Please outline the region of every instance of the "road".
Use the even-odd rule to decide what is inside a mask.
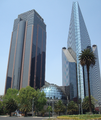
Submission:
[[[47,119],[49,117],[12,117],[0,116],[0,120],[38,120]]]

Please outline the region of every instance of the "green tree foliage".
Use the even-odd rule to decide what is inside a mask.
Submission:
[[[36,112],[41,111],[43,108],[45,104],[46,106],[46,100],[47,102],[46,96],[44,92],[42,92],[38,89],[36,92],[36,94],[34,98],[34,107]]]
[[[54,111],[60,115],[60,113],[62,113],[66,111],[66,107],[62,102],[60,99],[59,101],[55,103],[54,110]]]
[[[44,116],[47,111],[47,109],[43,108],[41,111],[41,115]]]
[[[52,112],[52,108],[53,107],[49,106],[47,107],[47,111],[49,111],[49,118],[50,116],[50,112]]]
[[[51,111],[52,113],[52,107],[50,106],[47,107],[45,105],[41,111],[41,115],[44,116],[46,112],[49,112],[49,116]]]
[[[89,112],[89,97],[87,95],[83,100],[82,107],[85,112]],[[95,107],[95,103],[98,101],[92,96],[91,97],[91,107],[93,111]]]
[[[0,116],[3,112],[3,103],[4,102],[0,101]]]
[[[81,52],[79,56],[80,63],[83,67],[84,66],[86,65],[87,69],[88,81],[88,86],[89,100],[89,112],[92,112],[91,105],[91,101],[90,92],[90,88],[89,75],[89,70],[90,66],[94,66],[95,64],[95,60],[96,58],[94,54],[91,50],[87,48],[88,49],[83,49],[85,50]]]
[[[19,107],[20,111],[24,112],[26,117],[28,111],[29,113],[32,109],[32,103],[34,107],[34,111],[38,111],[37,112],[42,110],[44,106],[45,105],[47,100],[45,96],[45,93],[40,91],[41,90],[37,90],[37,91],[33,88],[29,86],[25,87],[27,88],[22,88],[20,89],[18,97],[19,97]]]
[[[5,108],[10,116],[11,116],[11,112],[14,112],[18,107],[16,101],[12,98],[8,98],[10,99],[6,100],[5,104]]]
[[[77,103],[73,102],[75,101],[70,101],[67,107],[67,113],[68,111],[71,115],[72,114],[77,111],[78,111],[78,107]]]
[[[36,95],[36,90],[33,88],[29,86],[25,87],[27,88],[22,88],[20,89],[18,97],[19,97],[19,105],[20,111],[24,112],[26,117],[28,111],[29,112],[30,112],[32,108],[32,101],[33,99]]]
[[[13,112],[15,111],[15,108],[17,108],[16,105],[17,107],[18,105],[18,109],[24,113],[25,113],[25,116],[28,114],[26,113],[32,111],[32,102],[34,102],[34,111],[36,110],[37,112],[42,110],[44,106],[45,105],[47,100],[45,96],[45,93],[40,91],[41,90],[37,90],[37,91],[33,88],[29,86],[25,87],[27,88],[22,88],[18,91],[19,90],[9,88],[7,91],[6,95],[3,97],[4,110],[10,114],[10,112]],[[12,110],[13,111],[11,111],[10,107],[11,105]],[[12,103],[12,105],[10,101],[14,101]],[[14,106],[14,109],[13,108],[12,106]]]
[[[4,100],[3,99],[3,95],[0,95],[0,101]]]
[[[17,89],[11,89],[10,87],[7,91],[6,94],[3,96],[2,100],[3,99],[3,111],[4,113],[7,113],[11,115],[11,112],[14,112],[17,109],[18,106],[18,90]],[[12,101],[12,104],[11,104],[11,101]],[[17,107],[16,106],[17,106]],[[14,108],[13,108],[14,107]],[[16,108],[16,109],[15,108]],[[12,109],[12,110],[11,110]]]
[[[48,111],[52,112],[52,108],[53,107],[49,106],[47,107],[47,111]]]
[[[0,115],[3,114],[3,97],[4,96],[0,95]]]
[[[3,100],[3,102],[7,101],[12,98],[13,99],[17,102],[18,102],[18,91],[19,90],[10,88],[6,91],[8,92],[4,95]]]

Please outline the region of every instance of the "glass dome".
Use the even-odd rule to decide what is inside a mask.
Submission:
[[[45,95],[46,93],[46,98],[49,99],[54,99],[63,100],[67,100],[67,96],[66,95],[61,89],[59,86],[52,84],[49,84],[45,85],[39,90],[44,91]]]

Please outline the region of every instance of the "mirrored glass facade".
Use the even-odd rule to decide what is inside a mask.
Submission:
[[[76,69],[76,61],[74,59],[71,55],[69,51],[69,50],[63,48],[62,51],[62,85],[65,86],[69,86],[70,91],[69,89],[70,93],[70,100],[74,100],[72,99],[77,98],[77,84]]]
[[[90,38],[89,37],[85,23],[79,6],[78,2],[73,2],[70,23],[68,38],[67,45],[67,49],[64,47],[62,50],[62,82],[63,86],[69,86],[75,84],[73,85],[78,87],[70,87],[70,100],[72,95],[73,98],[74,92],[77,88],[77,92],[74,94],[78,96],[77,98],[83,100],[84,97],[87,96],[88,96],[88,83],[87,70],[86,66],[83,67],[80,65],[79,56],[82,50],[89,48],[95,55],[97,59],[96,58],[96,62],[93,68],[90,66],[89,72],[90,86],[90,91],[92,96],[98,100],[98,102],[101,102],[101,83],[100,72],[98,56],[97,50],[97,46],[95,45],[91,48]],[[73,64],[73,58],[76,64]],[[71,80],[70,78],[71,76]],[[77,85],[76,83],[77,81]]]
[[[46,46],[46,26],[43,19],[35,10],[32,10],[19,15],[17,19],[15,19],[13,29],[11,41],[9,57],[8,62],[7,73],[6,78],[5,91],[5,93],[8,88],[14,88],[19,89],[23,87],[30,86],[35,88],[35,89],[39,88],[43,86],[45,82],[45,64]]]
[[[87,46],[91,46],[90,40],[85,24],[80,8],[78,4],[78,2],[73,2],[71,17],[69,31],[67,45],[68,48],[72,48],[73,52],[74,50],[76,54],[77,70],[77,75],[78,91],[78,97],[83,99],[85,95],[85,92],[87,92],[86,95],[88,94],[88,86],[85,85],[85,89],[84,86],[84,81],[85,83],[86,85],[87,83],[87,79],[86,68],[85,66],[84,71],[83,73],[83,69],[81,65],[80,64],[79,60],[78,56],[79,58],[79,52],[80,54],[83,49],[86,49]],[[84,78],[85,76],[85,82],[84,80],[83,76]]]
[[[62,100],[64,104],[65,103],[67,102],[67,96],[65,92],[61,89],[62,88],[58,86],[53,84],[46,83],[46,84],[39,90],[44,91],[45,95],[46,93],[46,97],[47,99],[56,100]]]
[[[98,102],[101,102],[101,81],[100,74],[99,61],[98,54],[97,45],[93,45],[92,48],[92,50],[96,57],[96,62],[94,66],[92,67],[91,72],[92,76],[91,81],[91,87],[92,95],[96,100],[97,98]]]

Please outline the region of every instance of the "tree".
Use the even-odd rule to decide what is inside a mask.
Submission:
[[[3,112],[3,97],[4,96],[0,95],[0,114],[4,113]]]
[[[47,111],[47,109],[43,108],[41,111],[41,115],[44,116]]]
[[[89,97],[87,95],[83,100],[82,105],[82,107],[86,113],[87,112],[89,111]],[[95,106],[95,104],[97,101],[92,95],[91,98],[91,109],[94,110]]]
[[[49,111],[49,119],[50,117],[50,112],[52,112],[52,108],[53,107],[49,106],[47,107],[47,111]]]
[[[19,97],[19,107],[20,111],[24,112],[25,114],[25,116],[27,116],[27,112],[30,112],[32,109],[32,101],[33,99],[36,95],[36,90],[33,88],[29,86],[25,87],[27,88],[22,88],[20,89],[18,97]]]
[[[0,101],[4,100],[3,99],[3,95],[0,95]]]
[[[41,90],[37,90],[37,91],[33,88],[29,86],[25,87],[27,88],[22,88],[20,89],[18,97],[19,97],[19,107],[20,111],[24,112],[26,117],[28,111],[29,113],[32,109],[32,105],[34,105],[34,112],[36,109],[37,112],[42,110],[44,105],[45,105],[47,100],[45,96],[45,93],[40,91]]]
[[[66,108],[66,107],[62,102],[60,99],[59,101],[55,103],[54,110],[54,111],[60,115],[61,112],[65,112]]]
[[[87,49],[83,49],[85,50],[81,52],[79,56],[80,63],[83,67],[84,66],[86,65],[88,78],[88,87],[89,101],[89,111],[92,112],[91,107],[91,101],[90,92],[90,88],[89,75],[89,69],[92,64],[92,66],[95,65],[95,60],[96,58],[93,52],[88,48]]]
[[[47,111],[48,111],[52,112],[52,108],[53,107],[49,106],[47,107]]]
[[[2,114],[3,110],[3,103],[4,102],[0,101],[0,116]]]
[[[7,113],[11,115],[11,112],[14,112],[18,107],[18,90],[16,89],[9,88],[6,93],[3,97],[2,100],[3,98],[3,109],[4,113]],[[15,108],[16,108],[16,109],[15,110]],[[11,111],[11,109],[12,109],[12,110]]]
[[[52,112],[52,107],[51,106],[45,107],[47,106],[43,107],[43,109],[41,111],[42,116],[44,116],[47,111]]]
[[[7,101],[11,98],[14,99],[18,104],[18,91],[19,90],[10,88],[6,91],[8,92],[4,95],[3,100],[3,102]]]
[[[18,107],[16,102],[13,98],[9,98],[5,103],[5,108],[10,116],[11,116],[11,112],[14,112]]]
[[[36,92],[36,94],[34,98],[34,107],[37,112],[42,110],[44,106],[45,104],[46,106],[47,98],[46,100],[46,96],[43,90],[42,92],[38,89]]]
[[[73,102],[75,101],[70,101],[67,107],[67,112],[71,113],[72,115],[73,113],[74,112],[78,111],[78,107],[77,103]]]

